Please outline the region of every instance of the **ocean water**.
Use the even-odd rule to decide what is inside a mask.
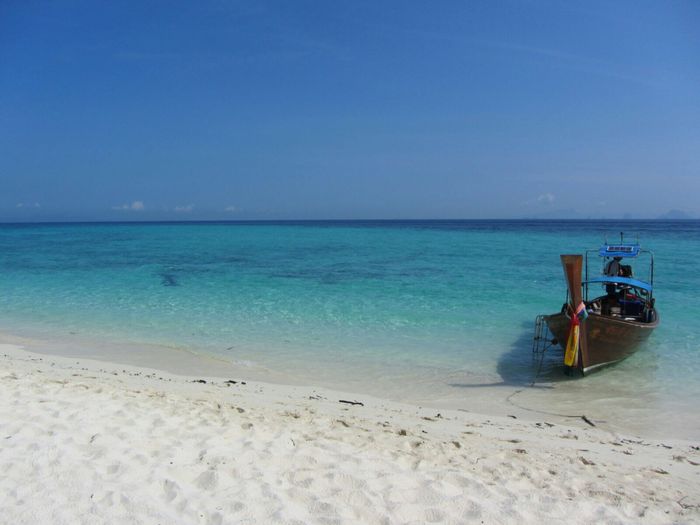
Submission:
[[[673,425],[683,437],[700,437],[700,420],[693,406],[700,392],[700,221],[622,221],[354,221],[350,222],[81,224],[0,225],[0,331],[13,334],[32,335],[85,345],[97,341],[157,346],[166,361],[171,350],[219,357],[264,376],[266,371],[291,383],[310,384],[411,402],[489,411],[489,403],[535,382],[538,387],[519,395],[518,406],[546,413],[589,411],[601,419],[627,422],[631,429],[653,432],[656,427]],[[619,238],[619,230],[655,253],[655,294],[662,323],[645,346],[625,362],[581,380],[571,380],[560,374],[561,351],[548,350],[542,367],[531,356],[534,316],[558,311],[566,297],[559,253],[576,253]]]

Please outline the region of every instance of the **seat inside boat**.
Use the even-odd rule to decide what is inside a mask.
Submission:
[[[616,317],[629,320],[634,320],[643,322],[647,320],[648,303],[644,298],[634,294],[624,289],[617,289],[614,291],[610,291],[605,295],[598,297],[588,303],[589,309],[591,313],[607,316]]]

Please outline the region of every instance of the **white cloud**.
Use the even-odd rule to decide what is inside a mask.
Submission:
[[[120,206],[113,206],[112,208],[113,210],[134,211],[141,211],[145,209],[143,201],[134,201],[130,204],[124,204]]]
[[[545,203],[550,204],[554,202],[555,200],[555,196],[551,193],[544,193],[546,194],[542,194],[537,197],[537,201],[541,203]]]
[[[192,204],[188,204],[190,205],[176,206],[174,209],[175,212],[182,213],[188,213],[192,211],[196,207]]]
[[[229,212],[236,212],[237,210],[235,206],[231,205],[231,206],[226,207],[224,211]]]
[[[24,204],[22,203],[17,203],[16,206],[16,208],[23,208],[24,206]]]

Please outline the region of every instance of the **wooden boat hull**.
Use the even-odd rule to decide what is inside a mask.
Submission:
[[[649,336],[658,325],[659,321],[658,314],[654,312],[652,322],[642,322],[591,313],[581,326],[587,338],[587,350],[581,353],[581,370],[585,374],[600,368],[617,362],[631,355]],[[569,331],[570,319],[565,313],[552,314],[544,318],[550,330],[561,346],[565,349]]]

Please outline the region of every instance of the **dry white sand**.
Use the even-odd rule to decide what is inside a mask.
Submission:
[[[658,441],[620,435],[582,423],[578,428],[546,421],[484,416],[460,411],[439,411],[325,390],[260,383],[233,376],[234,383],[221,378],[186,377],[149,369],[30,353],[15,345],[3,344],[0,349],[0,523],[147,523],[556,523],[700,523],[700,451],[697,443],[677,440]],[[359,405],[340,404],[340,399],[364,403]]]

